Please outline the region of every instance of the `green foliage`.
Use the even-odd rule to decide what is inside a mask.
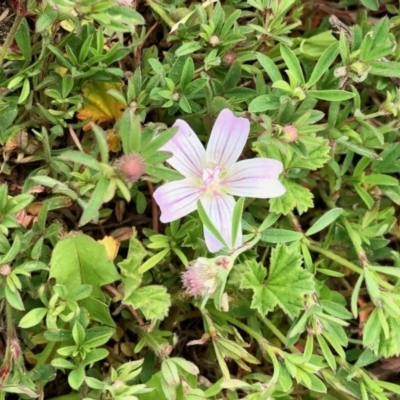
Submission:
[[[270,265],[267,279],[264,283],[267,274],[263,266],[253,262],[245,266],[251,271],[243,273],[243,278],[241,284],[241,288],[246,289],[250,289],[254,292],[252,300],[251,307],[255,309],[260,313],[264,315],[273,310],[277,306],[292,318],[296,316],[303,309],[305,295],[313,291],[314,285],[311,274],[301,268],[301,254],[293,247],[287,247],[283,245],[278,245],[272,252]]]
[[[0,302],[4,315],[2,326],[4,348],[0,369],[0,398],[99,399],[273,399],[324,398],[391,399],[400,395],[400,381],[390,367],[400,353],[400,266],[398,214],[400,203],[400,149],[398,128],[400,124],[400,39],[398,2],[370,0],[313,3],[296,0],[231,0],[227,1],[31,0],[0,3]],[[287,192],[270,200],[238,198],[229,223],[233,238],[217,255],[209,254],[204,239],[204,226],[224,243],[221,234],[199,201],[196,212],[167,224],[161,224],[153,193],[162,182],[184,179],[165,162],[172,156],[162,148],[178,131],[172,126],[177,118],[188,122],[205,146],[217,114],[227,108],[250,121],[251,130],[241,159],[268,158],[281,161],[284,168],[279,178]],[[244,245],[233,249],[242,232]]]

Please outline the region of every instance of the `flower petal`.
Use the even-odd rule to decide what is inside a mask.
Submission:
[[[219,194],[211,197],[202,197],[201,202],[208,216],[227,243],[230,247],[232,244],[232,220],[235,201],[232,196]],[[216,238],[212,234],[205,226],[204,228],[204,232],[206,244],[210,252],[214,253],[220,250],[224,245]],[[242,230],[240,225],[237,239],[234,247],[236,248],[242,244]]]
[[[205,150],[197,135],[185,121],[177,119],[173,126],[178,127],[178,131],[170,141],[160,148],[160,150],[171,152],[173,156],[167,160],[170,165],[186,177],[202,177],[202,172],[205,166]]]
[[[157,188],[153,195],[154,198],[161,210],[160,221],[164,223],[170,222],[185,216],[197,209],[197,202],[202,195],[202,190],[198,187],[194,185],[187,179],[180,180],[167,183]]]
[[[212,163],[216,166],[229,166],[235,163],[242,152],[248,137],[250,128],[250,124],[248,120],[244,118],[235,117],[233,113],[228,109],[222,110],[214,124],[207,147],[206,154],[207,162]]]
[[[243,197],[262,198],[271,198],[278,197],[284,194],[286,190],[282,183],[278,181],[279,174],[283,171],[283,166],[281,162],[273,159],[256,158],[256,159],[243,160],[236,163],[228,169],[227,174],[222,184],[224,188],[229,194]]]

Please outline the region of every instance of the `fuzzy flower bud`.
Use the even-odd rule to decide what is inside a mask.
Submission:
[[[283,137],[285,142],[288,143],[294,142],[297,141],[298,137],[298,131],[296,127],[292,125],[287,125],[289,126],[285,126],[283,129],[284,136]]]
[[[228,66],[233,64],[237,59],[237,57],[236,53],[230,51],[224,55],[223,60],[224,64],[228,65]]]
[[[140,177],[144,174],[145,170],[145,164],[143,159],[141,155],[137,153],[132,154],[124,155],[116,162],[115,167],[119,175],[128,182],[133,183],[138,181]]]
[[[188,268],[182,275],[182,282],[187,292],[194,297],[201,297],[203,298],[214,293],[217,289],[220,282],[219,273],[225,270],[229,270],[231,267],[231,261],[229,257],[223,256],[212,259],[208,259],[204,257],[199,258],[190,264]]]
[[[0,275],[5,276],[6,276],[10,275],[11,271],[11,267],[10,264],[4,264],[0,266]]]
[[[214,35],[212,35],[209,40],[209,44],[213,47],[216,47],[220,42],[220,40],[218,36]]]

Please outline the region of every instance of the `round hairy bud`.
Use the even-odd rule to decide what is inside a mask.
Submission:
[[[115,162],[115,167],[119,175],[128,182],[133,183],[138,181],[145,171],[145,164],[144,160],[141,155],[137,153],[125,155],[118,159],[116,163]]]
[[[213,47],[216,47],[220,42],[220,40],[218,36],[214,35],[212,35],[209,40],[209,44]]]
[[[231,65],[237,60],[237,56],[236,53],[232,52],[229,52],[225,54],[223,58],[223,62],[227,65]]]
[[[288,125],[283,128],[284,137],[284,141],[287,143],[289,143],[297,141],[298,137],[298,131],[296,127],[292,125]]]
[[[4,264],[0,266],[0,275],[5,276],[11,275],[10,274],[12,270],[11,269],[11,268],[10,264]]]

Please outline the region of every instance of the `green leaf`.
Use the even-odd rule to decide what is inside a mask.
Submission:
[[[93,349],[88,353],[83,361],[83,365],[87,365],[92,364],[98,361],[103,359],[108,356],[109,352],[107,349],[103,348],[96,348],[98,349]]]
[[[132,153],[139,152],[140,148],[141,138],[142,133],[141,130],[141,124],[140,117],[134,114],[133,110],[128,107],[124,112],[122,116],[118,121],[116,125],[116,130],[120,135],[122,142],[122,146],[124,154],[128,154]]]
[[[379,314],[383,309],[376,307],[370,315],[364,327],[363,342],[364,347],[370,348],[374,354],[382,356],[385,358],[396,356],[400,353],[400,325],[398,320],[385,313],[385,317],[389,331],[389,337],[385,337],[381,322],[379,316]]]
[[[350,99],[354,97],[354,93],[349,92],[340,90],[309,90],[308,89],[307,94],[315,98],[320,100],[331,101],[342,101]]]
[[[26,314],[20,321],[18,325],[19,327],[24,329],[32,327],[40,323],[46,314],[47,312],[47,308],[42,307],[38,307],[38,308],[33,309]]]
[[[55,358],[51,361],[51,365],[56,368],[61,369],[73,369],[77,366],[71,362],[62,358]]]
[[[368,148],[354,143],[348,140],[349,139],[347,136],[343,136],[337,139],[336,138],[336,142],[342,145],[353,152],[365,157],[376,160],[380,158],[375,151],[372,150]]]
[[[241,78],[241,66],[240,62],[236,61],[231,65],[231,66],[223,82],[223,86],[224,90],[229,90],[236,87],[238,84]]]
[[[334,355],[333,356],[332,352],[327,343],[322,335],[317,335],[317,340],[320,347],[323,355],[329,366],[335,373],[337,366]]]
[[[97,183],[95,189],[92,194],[89,201],[86,206],[79,222],[79,226],[82,226],[93,220],[95,220],[98,216],[99,211],[105,199],[108,190],[110,185],[110,180],[106,177],[101,177]]]
[[[241,227],[242,213],[243,215],[244,198],[239,198],[239,199],[235,205],[233,212],[232,223],[232,242],[231,244],[232,248],[234,247]]]
[[[257,53],[257,60],[258,60],[265,71],[269,76],[270,77],[272,82],[274,82],[282,80],[282,76],[277,66],[276,65],[270,58],[263,54],[259,53]]]
[[[302,233],[290,230],[282,229],[275,229],[267,229],[262,232],[261,236],[261,240],[270,243],[286,243],[300,240],[304,237]]]
[[[21,298],[20,294],[17,290],[13,291],[11,290],[9,285],[7,284],[4,289],[5,297],[9,304],[14,308],[18,310],[24,311],[24,305]]]
[[[107,135],[105,131],[98,125],[97,125],[93,123],[91,125],[92,130],[95,135],[96,140],[100,153],[100,158],[103,163],[107,164],[109,160],[108,147],[107,141],[106,139]]]
[[[203,47],[201,43],[196,42],[192,41],[193,42],[188,42],[183,44],[176,50],[175,55],[178,57],[188,55],[193,53],[199,50]]]
[[[372,170],[376,173],[393,173],[400,172],[400,143],[390,143],[384,151],[380,154],[381,160],[377,160],[373,161],[371,166]]]
[[[93,288],[92,297],[101,300],[105,297],[101,290],[101,286],[111,283],[121,278],[120,277],[112,261],[109,260],[104,246],[88,236],[79,234],[77,236],[64,238],[57,243],[53,251],[51,259],[50,278],[54,278],[58,284],[64,284],[68,291],[72,291],[77,285],[85,284],[89,285]]]
[[[364,268],[364,277],[368,291],[368,293],[370,296],[373,303],[378,307],[382,307],[382,296],[379,288],[378,279],[378,275],[372,270],[368,268]]]
[[[77,151],[65,151],[59,156],[61,160],[71,161],[79,165],[84,165],[94,170],[100,170],[100,165],[98,161],[92,156],[88,154]]]
[[[400,76],[400,62],[379,61],[376,61],[372,62],[371,67],[369,71],[370,74],[380,76],[386,77],[399,78]]]
[[[257,113],[264,112],[270,110],[275,110],[279,109],[280,105],[280,100],[278,96],[270,95],[265,94],[267,95],[262,95],[255,98],[251,101],[248,107],[249,111],[253,113]]]
[[[81,300],[90,296],[92,292],[92,287],[89,285],[78,285],[67,294],[67,300],[70,301],[77,301]]]
[[[89,314],[91,319],[101,323],[102,324],[112,327],[116,326],[111,316],[109,306],[105,303],[97,298],[89,297],[84,299],[80,301],[81,306],[87,310]]]
[[[377,380],[373,382],[375,382],[381,387],[388,390],[389,391],[394,393],[400,395],[400,385],[393,383],[385,381]]]
[[[290,48],[283,44],[282,44],[280,48],[281,54],[284,61],[288,69],[294,74],[297,79],[299,84],[303,84],[304,82],[304,76],[301,68],[300,63],[295,54]]]
[[[313,200],[313,195],[310,190],[292,181],[283,178],[282,182],[286,189],[286,193],[280,197],[276,198],[270,200],[270,211],[278,214],[282,214],[287,215],[291,211],[296,208],[300,215],[314,205]]]
[[[143,274],[155,266],[169,254],[171,248],[167,248],[149,258],[146,262],[141,265],[139,269],[139,273]]]
[[[207,83],[207,79],[205,78],[199,78],[189,83],[186,87],[184,91],[185,95],[189,98],[193,97],[194,94],[198,92],[205,87]]]
[[[388,175],[382,174],[370,174],[363,177],[362,182],[368,184],[384,186],[394,186],[398,187],[399,183],[399,181],[394,177]]]
[[[309,80],[304,87],[309,88],[316,84],[322,76],[329,68],[339,53],[339,43],[337,42],[329,46],[323,53],[319,59],[313,70]]]
[[[90,328],[85,331],[86,338],[84,341],[84,346],[92,347],[98,347],[103,345],[108,342],[108,341],[112,336],[115,332],[115,330],[111,328],[102,326],[103,327],[100,327]]]
[[[362,5],[363,5],[369,9],[375,11],[377,11],[379,8],[379,0],[360,0]]]
[[[14,260],[16,258],[20,251],[21,247],[21,240],[19,236],[16,236],[11,247],[8,249],[7,253],[3,255],[0,259],[0,264],[2,265],[7,264]]]
[[[72,331],[72,336],[74,341],[76,345],[81,346],[85,338],[85,330],[81,324],[80,325],[79,321],[75,321]]]
[[[180,382],[179,372],[177,367],[175,363],[174,363],[170,360],[167,359],[162,362],[161,369],[162,374],[163,378],[169,386],[175,386],[179,384]]]
[[[254,292],[251,307],[264,315],[273,310],[278,306],[287,314],[292,318],[298,315],[304,308],[304,296],[314,290],[314,283],[312,275],[301,267],[301,254],[297,251],[295,247],[290,247],[283,245],[278,245],[272,252],[270,262],[269,273],[266,282],[264,282],[265,270],[263,266],[254,262],[248,263],[250,271],[244,273],[240,287],[246,289],[250,289]]]
[[[76,369],[72,370],[68,376],[68,382],[71,388],[77,390],[80,388],[83,383],[85,375],[84,367],[80,366]]]
[[[177,127],[173,127],[161,133],[148,143],[142,147],[141,152],[142,156],[146,159],[150,156],[152,155],[161,147],[174,137],[178,130]]]
[[[262,232],[272,226],[279,218],[280,217],[279,214],[269,213],[268,215],[261,224],[258,228],[258,232]]]
[[[28,24],[25,18],[23,18],[20,24],[17,32],[15,36],[15,39],[21,52],[24,57],[25,61],[30,61],[32,57],[32,48],[30,36],[30,29]]]
[[[325,138],[319,137],[314,137],[310,136],[310,137],[302,139],[302,143],[306,146],[308,153],[307,157],[300,157],[297,153],[293,152],[291,159],[286,168],[300,168],[314,170],[324,167],[323,166],[330,158],[330,150],[329,142]]]
[[[55,22],[59,14],[58,12],[54,10],[48,9],[37,18],[36,23],[36,32],[40,33],[42,32]]]
[[[7,205],[4,211],[5,213],[10,214],[14,214],[22,210],[27,206],[34,200],[34,196],[33,196],[29,194],[20,194],[8,200]]]
[[[341,208],[335,208],[330,210],[323,215],[315,221],[311,227],[306,231],[306,235],[309,236],[321,231],[322,230],[333,223],[343,212],[344,210]]]
[[[180,85],[182,90],[184,91],[185,87],[193,80],[194,72],[194,65],[192,57],[188,57],[185,62],[180,78]]]
[[[144,247],[141,242],[137,238],[136,229],[129,240],[129,244],[128,255],[125,259],[118,264],[121,270],[122,274],[128,276],[133,273],[137,272],[137,271],[146,255],[146,251]]]
[[[180,173],[176,171],[166,167],[161,166],[147,165],[146,168],[146,173],[155,177],[163,180],[170,181],[180,180],[184,177]]]
[[[144,315],[146,319],[164,319],[168,315],[168,311],[171,305],[171,300],[170,296],[167,292],[167,290],[164,286],[150,285],[138,289],[127,298],[123,300],[124,303],[139,309]]]

